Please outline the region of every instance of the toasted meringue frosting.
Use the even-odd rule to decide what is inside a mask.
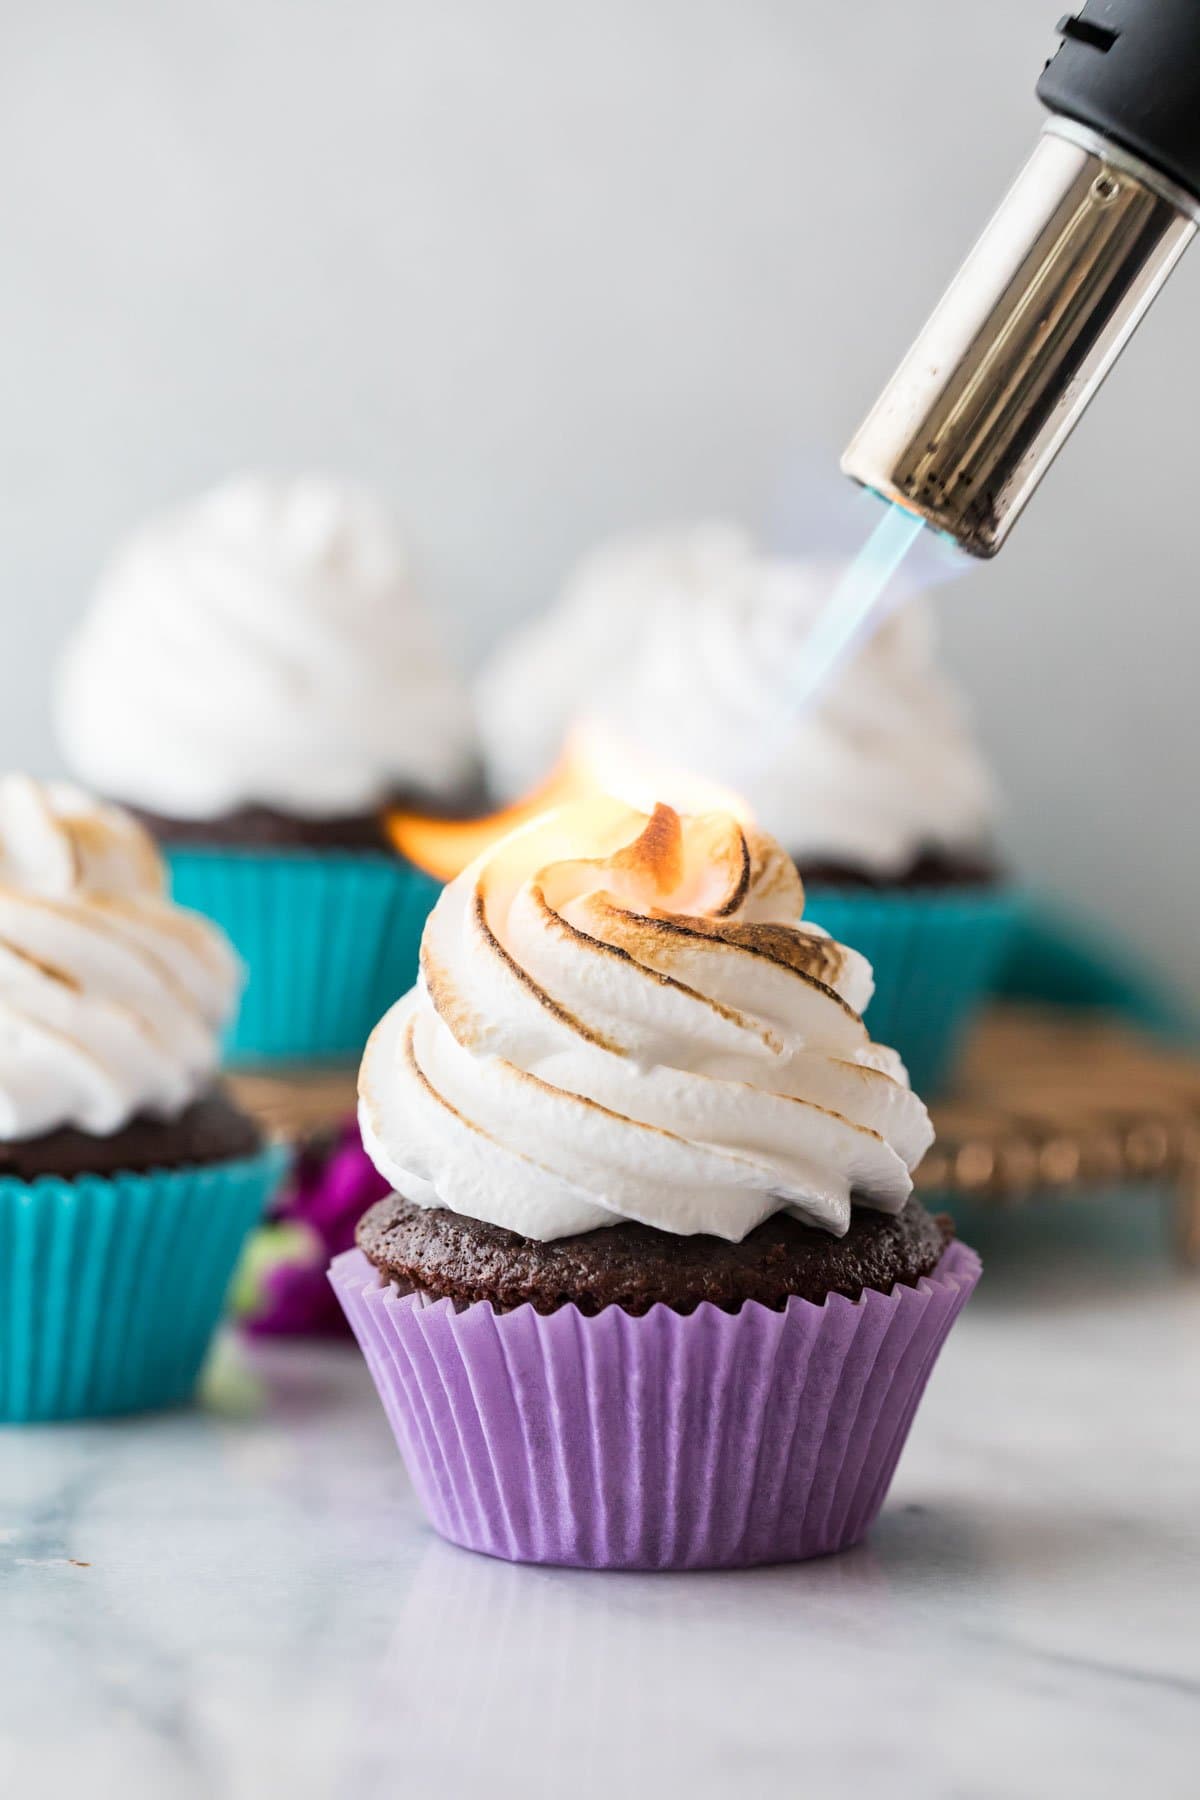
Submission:
[[[896,611],[798,714],[789,682],[804,663],[805,643],[845,565],[763,557],[740,530],[712,523],[665,536],[614,544],[585,560],[550,614],[516,637],[484,670],[476,690],[483,752],[494,787],[505,798],[527,790],[553,765],[567,739],[603,785],[639,807],[659,798],[692,805],[697,776],[738,792],[752,815],[800,860],[840,862],[882,877],[901,874],[922,852],[977,850],[990,833],[994,794],[958,697],[936,666],[933,617],[926,600],[915,598]]]
[[[384,1017],[368,1044],[360,1075],[360,1119],[365,1145],[380,1171],[404,1196],[545,1240],[633,1219],[678,1234],[710,1233],[735,1242],[779,1209],[839,1235],[847,1229],[852,1198],[895,1213],[911,1193],[911,1172],[933,1139],[929,1119],[894,1051],[871,1043],[861,1018],[874,984],[867,961],[802,921],[803,891],[796,869],[774,840],[724,814],[682,818],[666,805],[647,816],[616,803],[564,808],[512,834],[446,887],[425,928],[418,985]]]
[[[0,776],[0,1139],[18,1142],[68,1125],[101,1137],[116,1132],[138,1115],[174,1118],[207,1089],[219,1061],[219,1031],[231,1013],[240,983],[240,968],[228,941],[207,921],[172,904],[166,895],[163,866],[148,835],[121,810],[98,803],[70,784]]]
[[[59,668],[55,697],[56,728],[67,763],[88,785],[115,798],[177,819],[212,819],[254,804],[313,819],[369,810],[395,792],[447,794],[472,773],[474,742],[467,695],[446,664],[415,592],[406,553],[382,507],[362,492],[319,479],[274,480],[245,477],[148,522],[117,553]]]

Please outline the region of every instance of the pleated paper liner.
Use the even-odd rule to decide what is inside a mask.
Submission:
[[[873,1040],[897,1048],[906,1063],[914,1089],[927,1099],[947,1083],[963,1037],[992,987],[1024,905],[1020,891],[1000,885],[992,887],[883,891],[824,887],[815,883],[806,893],[805,916],[829,931],[838,941],[859,950],[873,966],[877,989],[865,1016]]]
[[[0,1421],[13,1424],[137,1411],[182,1403],[192,1393],[244,1240],[259,1220],[286,1164],[286,1151],[272,1146],[252,1158],[200,1167],[75,1178],[0,1179]]]
[[[821,1556],[859,1542],[877,1517],[937,1353],[981,1272],[975,1252],[954,1242],[930,1278],[852,1301],[833,1295],[821,1306],[795,1298],[779,1313],[750,1302],[732,1315],[705,1303],[685,1317],[660,1305],[638,1318],[612,1306],[589,1318],[568,1304],[543,1317],[527,1305],[503,1314],[480,1302],[459,1310],[385,1285],[357,1249],[335,1259],[329,1274],[368,1363],[419,1497],[437,1531],[457,1544],[509,1560],[597,1568],[662,1569],[737,1567]]]
[[[357,1057],[382,1013],[414,981],[424,921],[441,888],[433,879],[398,857],[373,853],[176,848],[168,851],[173,898],[209,917],[228,934],[248,969],[248,980],[238,1017],[225,1045],[228,1056],[237,1063],[288,1062]]]

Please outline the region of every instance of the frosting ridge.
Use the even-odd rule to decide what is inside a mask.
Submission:
[[[112,1134],[140,1114],[172,1118],[206,1091],[219,1063],[219,1035],[232,1010],[240,984],[240,969],[230,945],[211,923],[172,904],[166,894],[164,869],[149,835],[121,810],[95,802],[71,784],[0,776],[0,1140],[17,1141],[69,1126],[100,1136]]]

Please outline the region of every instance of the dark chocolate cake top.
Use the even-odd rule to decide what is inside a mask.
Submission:
[[[357,1244],[381,1273],[400,1285],[463,1304],[485,1301],[504,1311],[528,1303],[544,1314],[570,1303],[588,1315],[613,1304],[637,1315],[659,1302],[684,1313],[706,1301],[730,1311],[751,1300],[778,1309],[793,1295],[819,1304],[834,1293],[856,1300],[865,1288],[887,1292],[898,1283],[911,1285],[934,1270],[953,1231],[948,1218],[932,1216],[913,1198],[897,1216],[855,1206],[846,1235],[839,1237],[777,1212],[737,1244],[707,1235],[684,1236],[631,1222],[543,1243],[439,1208],[424,1209],[394,1194],[371,1208],[358,1227]]]

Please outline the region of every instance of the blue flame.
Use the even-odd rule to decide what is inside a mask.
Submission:
[[[797,713],[803,710],[861,639],[869,635],[885,606],[891,603],[894,578],[925,528],[921,518],[890,504],[866,543],[842,575],[821,614],[806,637],[789,690],[789,705]]]

